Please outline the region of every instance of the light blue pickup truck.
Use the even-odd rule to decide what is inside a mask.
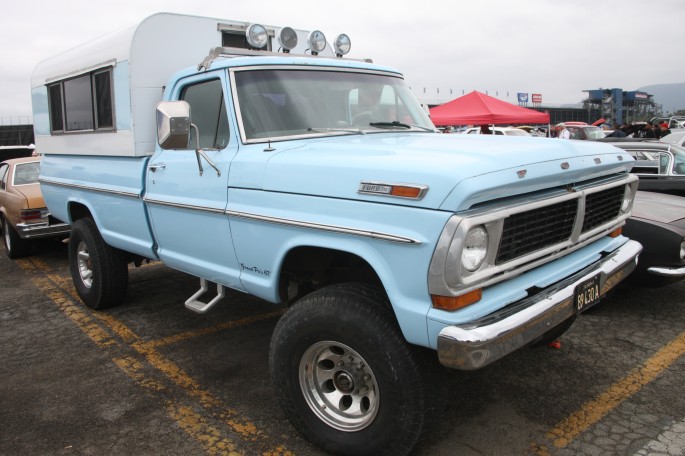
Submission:
[[[350,48],[349,38],[341,34],[331,49],[322,33],[189,16],[160,14],[38,64],[32,77],[32,91],[37,149],[42,153],[41,188],[52,215],[72,225],[68,259],[77,293],[89,308],[102,309],[125,300],[129,264],[154,259],[199,278],[200,290],[186,301],[187,308],[203,313],[221,301],[226,287],[289,306],[271,337],[270,364],[275,391],[293,425],[311,441],[336,454],[407,454],[441,409],[436,368],[479,369],[522,347],[558,337],[581,312],[593,305],[634,269],[641,245],[620,235],[624,221],[630,214],[637,181],[629,172],[634,160],[627,154],[607,144],[530,138],[438,134],[398,71],[388,67],[343,57]]]

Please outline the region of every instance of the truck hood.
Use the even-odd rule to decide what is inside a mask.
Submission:
[[[629,154],[608,144],[593,142],[539,138],[423,133],[404,132],[360,135],[309,140],[303,143],[275,143],[273,155],[267,162],[264,172],[263,186],[264,190],[338,198],[370,201],[452,211],[464,210],[480,202],[578,182],[614,173],[629,172],[634,161]],[[361,182],[420,185],[429,187],[423,198],[418,200],[378,194],[363,194],[358,192]]]

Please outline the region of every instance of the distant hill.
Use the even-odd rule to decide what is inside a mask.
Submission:
[[[641,87],[637,90],[652,94],[656,103],[661,104],[664,112],[672,112],[674,109],[677,110],[685,109],[685,82],[681,83],[665,84],[659,84]]]

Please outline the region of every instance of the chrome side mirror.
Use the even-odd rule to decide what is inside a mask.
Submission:
[[[156,110],[157,116],[157,128],[158,142],[161,148],[166,150],[175,149],[188,149],[189,147],[191,122],[190,117],[190,105],[185,101],[164,101],[159,103]]]

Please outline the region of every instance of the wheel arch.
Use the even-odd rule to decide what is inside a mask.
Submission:
[[[330,285],[347,282],[358,282],[376,286],[384,290],[384,285],[379,275],[371,264],[359,254],[349,251],[314,245],[300,245],[290,249],[284,256],[282,260],[278,278],[278,294],[281,301],[289,304],[312,292]]]

